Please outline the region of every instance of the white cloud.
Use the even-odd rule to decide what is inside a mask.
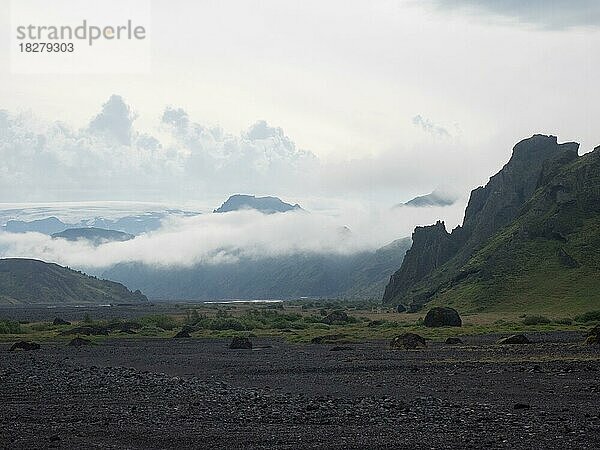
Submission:
[[[305,252],[346,254],[379,247],[401,237],[409,236],[415,226],[429,224],[440,218],[444,218],[450,228],[460,222],[464,204],[443,208],[425,208],[408,212],[397,209],[372,210],[356,207],[337,214],[294,212],[266,215],[253,211],[243,211],[220,214],[208,214],[192,217],[177,217],[166,222],[160,230],[139,236],[130,241],[106,243],[96,247],[83,241],[71,242],[36,233],[16,234],[0,232],[0,257],[21,257],[34,258],[82,269],[107,267],[120,262],[140,262],[151,265],[188,266],[195,264],[209,264],[235,261],[241,257],[256,258]],[[345,225],[352,231],[349,235],[340,231]]]

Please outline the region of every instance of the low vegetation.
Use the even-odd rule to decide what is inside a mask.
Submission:
[[[568,330],[587,331],[591,325],[600,321],[600,311],[590,311],[573,318],[530,314],[526,315],[487,313],[467,313],[462,315],[463,327],[426,328],[423,323],[424,313],[398,313],[379,304],[366,303],[361,305],[349,302],[313,301],[309,307],[299,302],[291,302],[262,305],[204,305],[200,306],[174,305],[170,313],[150,315],[128,320],[95,320],[87,314],[78,322],[74,321],[71,325],[55,325],[51,322],[20,323],[10,320],[0,320],[0,339],[11,340],[18,336],[41,340],[48,339],[67,339],[76,336],[90,336],[96,340],[110,338],[134,338],[139,337],[170,338],[185,326],[193,337],[279,336],[293,342],[309,342],[327,335],[344,336],[343,340],[351,342],[372,339],[388,339],[406,332],[416,332],[429,339],[440,340],[455,336],[475,334]]]

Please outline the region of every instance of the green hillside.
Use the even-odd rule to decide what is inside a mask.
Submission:
[[[46,263],[39,260],[11,258],[9,259],[0,259],[0,305],[31,305],[38,304],[45,305],[138,303],[148,299],[138,291],[132,292],[121,284],[105,280],[101,280],[56,264]]]
[[[445,262],[436,267],[427,275],[407,288],[400,300],[415,310],[424,305],[451,305],[464,312],[504,312],[541,313],[567,316],[593,310],[600,310],[600,147],[580,157],[552,161],[543,167],[534,192],[518,211],[516,218],[472,250],[464,246]],[[411,268],[403,267],[405,273]]]

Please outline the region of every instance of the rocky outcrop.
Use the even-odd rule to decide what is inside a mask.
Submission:
[[[407,252],[400,270],[393,274],[385,290],[384,299],[386,303],[402,299],[403,295],[416,283],[420,281],[455,255],[458,248],[451,236],[446,230],[444,222],[439,221],[434,225],[416,228],[412,235],[412,246]]]
[[[600,345],[600,325],[597,325],[589,331],[586,338],[585,343],[589,345]]]
[[[435,307],[428,311],[427,315],[425,316],[424,323],[425,327],[442,327],[446,326],[455,327],[462,327],[462,321],[458,313],[455,309],[447,307]]]
[[[16,350],[29,351],[38,350],[41,348],[39,344],[34,342],[23,341],[19,341],[15,343],[10,347],[9,351],[18,351]]]
[[[517,218],[522,212],[525,204],[539,187],[557,174],[566,165],[577,159],[578,143],[558,144],[556,136],[535,135],[520,142],[514,147],[510,160],[496,175],[492,176],[487,184],[472,191],[462,226],[456,227],[450,234],[442,221],[427,227],[417,227],[413,234],[413,245],[407,253],[400,270],[393,274],[386,288],[383,299],[384,303],[401,303],[409,306],[409,310],[416,310],[434,296],[441,283],[457,282],[471,273],[461,273],[459,269],[490,237]],[[429,279],[434,273],[438,277],[434,280]],[[560,192],[560,186],[555,192]],[[448,270],[441,270],[442,266]]]
[[[245,337],[234,337],[231,342],[229,346],[229,349],[252,349],[253,347],[252,341],[249,338]]]
[[[498,340],[497,343],[502,345],[507,344],[529,344],[530,342],[528,338],[525,335],[521,334],[515,334]]]
[[[425,338],[415,333],[406,332],[392,339],[390,343],[390,347],[398,349],[412,349],[423,348],[427,347]]]
[[[190,333],[194,330],[189,326],[184,326],[180,331],[173,336],[174,339],[184,339],[191,338],[191,334]]]
[[[463,344],[463,341],[458,337],[449,337],[445,340],[445,344],[452,345],[459,345]]]

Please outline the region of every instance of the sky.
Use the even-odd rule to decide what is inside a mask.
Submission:
[[[106,64],[103,71],[87,73],[93,58],[74,68],[41,67],[24,74],[15,61],[15,1],[0,4],[0,203],[95,202],[150,202],[210,211],[233,193],[275,195],[313,211],[366,211],[366,215],[384,217],[391,206],[437,189],[453,191],[466,203],[470,190],[485,183],[509,158],[514,144],[536,133],[557,135],[560,142],[578,141],[581,154],[600,145],[598,75],[600,71],[600,3],[593,0],[519,0],[327,1],[238,0],[200,1],[170,0],[107,2],[60,0],[91,21],[121,19],[125,11],[148,28],[148,40],[144,42],[150,64],[140,64],[137,73],[124,73],[119,65]],[[36,8],[36,0],[19,0],[20,17],[31,13],[32,20],[58,20],[57,12]],[[97,43],[95,48],[123,61],[134,47]],[[460,213],[439,214],[459,224]],[[414,216],[413,225],[426,219]]]
[[[155,1],[150,2],[151,70],[140,74],[12,74],[7,39],[2,40],[0,83],[3,171],[1,201],[152,200],[183,202],[203,197],[243,191],[309,197],[343,197],[397,203],[447,184],[465,192],[484,182],[508,159],[513,144],[535,133],[556,134],[560,141],[578,140],[584,153],[600,144],[600,130],[591,125],[600,107],[598,81],[600,33],[599,4],[593,1],[354,1]],[[169,122],[166,111],[180,111],[188,124]],[[11,22],[5,1],[0,24],[10,34]],[[99,130],[113,139],[98,137]]]

